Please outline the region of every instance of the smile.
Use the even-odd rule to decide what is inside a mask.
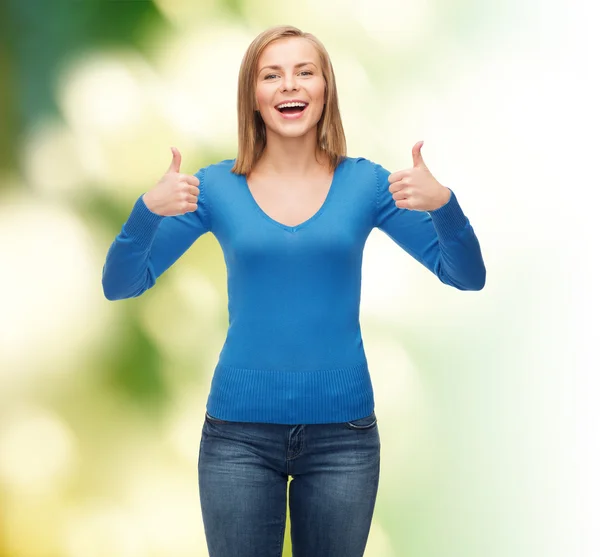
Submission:
[[[275,107],[282,117],[286,119],[297,119],[301,117],[309,103],[294,101],[292,102],[285,102],[280,104]]]

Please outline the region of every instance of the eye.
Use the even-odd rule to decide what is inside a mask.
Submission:
[[[264,77],[265,81],[266,80],[270,78],[271,77],[275,77],[275,74],[269,74]]]
[[[308,70],[304,70],[306,71],[302,71],[301,73],[306,74],[313,75],[313,72]]]

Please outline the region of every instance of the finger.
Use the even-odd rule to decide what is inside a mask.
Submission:
[[[410,198],[412,193],[410,189],[408,188],[403,188],[403,189],[396,192],[392,195],[393,199],[396,200],[401,200]]]
[[[181,187],[178,194],[180,198],[186,200],[193,197],[196,202],[200,192],[198,188],[185,183],[180,182],[179,185]]]
[[[424,166],[424,163],[423,158],[421,153],[421,149],[424,143],[424,141],[418,141],[413,147],[412,151],[412,155],[414,167],[420,166]]]
[[[181,174],[179,179],[188,183],[193,186],[197,186],[201,185],[199,180],[196,176],[187,174]]]
[[[388,190],[392,193],[394,193],[403,189],[408,186],[407,182],[403,181],[395,181],[389,186]]]
[[[198,196],[193,196],[195,195],[188,194],[186,200],[188,203],[192,203],[194,204],[198,202]]]
[[[391,173],[388,177],[388,182],[390,183],[401,180],[403,178],[409,177],[411,174],[412,170],[410,169],[406,169],[404,170],[397,171],[393,173]]]
[[[404,199],[395,201],[396,208],[403,209],[412,209],[413,205],[413,204],[412,200],[408,199]]]
[[[175,172],[179,173],[181,164],[181,155],[177,148],[173,147],[171,147],[171,151],[173,156],[171,163],[167,171],[168,172]]]
[[[195,186],[189,186],[187,183],[186,186],[186,191],[191,195],[195,196],[196,198],[199,196],[200,192],[199,188]]]

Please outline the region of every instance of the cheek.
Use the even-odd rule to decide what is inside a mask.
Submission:
[[[322,114],[323,109],[324,111],[324,106],[323,106],[326,101],[326,97],[325,92],[323,88],[317,88],[316,90],[312,92],[312,95],[311,95],[314,100],[315,104],[318,105],[318,111]]]
[[[270,104],[268,92],[261,88],[260,87],[256,89],[256,99],[258,104],[261,109],[263,108],[267,108]]]
[[[322,83],[315,83],[315,87],[313,89],[312,94],[313,98],[318,99],[322,102],[325,102],[326,95],[325,92],[325,86],[324,82],[320,82]]]

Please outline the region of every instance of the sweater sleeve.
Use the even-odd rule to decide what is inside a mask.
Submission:
[[[195,240],[211,229],[210,217],[205,188],[205,168],[194,174],[200,181],[197,210],[175,216],[161,216],[149,210],[143,199],[143,194],[137,199],[127,220],[109,248],[102,272],[102,284],[105,297],[109,300],[118,300],[139,296],[154,285],[158,277],[177,261]]]
[[[444,283],[460,290],[480,290],[484,287],[486,278],[486,269],[483,261],[479,242],[469,221],[463,212],[453,191],[447,203],[438,209],[429,212],[412,210],[397,207],[389,189],[388,177],[391,173],[380,165],[373,163],[377,182],[374,224],[414,258],[429,269]]]

